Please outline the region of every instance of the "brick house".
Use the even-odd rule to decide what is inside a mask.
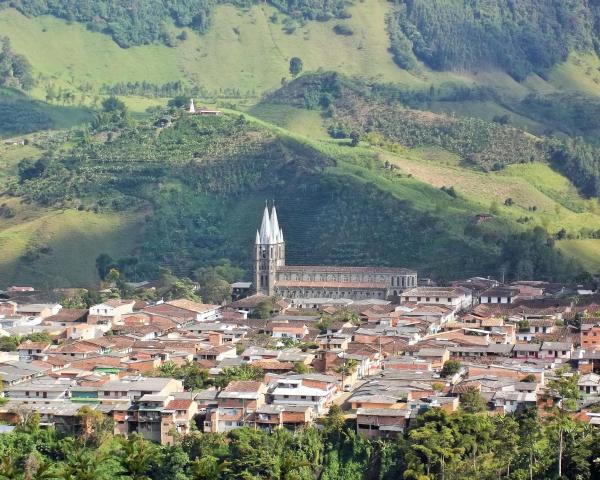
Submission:
[[[253,381],[233,381],[223,390],[219,394],[217,400],[217,408],[210,411],[204,424],[204,432],[226,432],[239,427],[255,424],[255,416],[256,412],[261,406],[265,404],[266,385],[261,382]]]

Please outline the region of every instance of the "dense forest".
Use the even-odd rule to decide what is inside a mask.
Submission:
[[[600,14],[597,3],[580,0],[518,0],[492,0],[484,2],[468,2],[460,0],[396,0],[397,8],[393,19],[388,26],[392,37],[392,49],[397,62],[404,68],[410,66],[412,54],[432,68],[440,70],[478,69],[488,67],[498,67],[506,71],[516,79],[521,80],[533,72],[544,75],[548,68],[565,59],[572,49],[591,50],[598,47],[597,21]]]
[[[481,400],[465,399],[462,411],[450,414],[442,410],[433,410],[419,416],[411,429],[397,440],[369,440],[356,434],[353,426],[346,423],[339,407],[332,408],[321,429],[312,427],[292,432],[280,428],[271,433],[244,427],[225,434],[204,434],[197,432],[177,438],[174,445],[159,446],[134,435],[129,439],[111,436],[111,422],[84,406],[80,414],[81,424],[87,427],[77,435],[64,437],[51,429],[40,429],[37,415],[30,416],[12,433],[0,436],[0,478],[6,479],[131,480],[267,480],[394,480],[477,479],[482,480],[504,478],[513,480],[558,478],[584,480],[599,476],[600,439],[598,430],[574,420],[559,410],[541,418],[534,409],[514,416],[477,414]]]

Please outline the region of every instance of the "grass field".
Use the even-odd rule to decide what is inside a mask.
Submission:
[[[266,5],[255,6],[243,11],[224,4],[216,8],[212,27],[206,35],[199,35],[188,29],[188,39],[173,48],[160,45],[152,45],[121,49],[106,35],[89,31],[82,25],[47,16],[30,19],[10,8],[0,11],[0,32],[10,38],[15,50],[27,56],[41,82],[35,93],[39,98],[45,97],[45,88],[51,84],[73,88],[87,82],[96,88],[104,83],[143,81],[162,83],[174,80],[185,79],[214,91],[229,88],[239,89],[242,94],[253,92],[259,94],[279,86],[282,78],[289,78],[289,59],[294,56],[302,57],[305,70],[334,69],[346,74],[366,77],[381,81],[392,81],[410,85],[425,86],[450,80],[469,80],[465,75],[432,72],[423,67],[420,73],[414,75],[398,68],[393,62],[388,50],[389,42],[385,28],[385,15],[389,12],[390,4],[384,0],[366,0],[351,7],[352,18],[343,21],[310,22],[289,34],[283,31],[283,14]],[[340,22],[348,25],[355,33],[351,36],[340,36],[333,33],[333,27]],[[270,19],[275,13],[278,20],[274,23]]]
[[[95,258],[101,253],[107,253],[116,258],[130,254],[137,244],[141,219],[137,214],[98,214],[73,210],[47,210],[35,209],[30,206],[11,221],[0,221],[0,284],[12,283],[31,284],[38,286],[48,285],[53,287],[77,285],[87,286],[96,284],[98,280],[95,265]],[[42,245],[49,247],[49,253],[40,255],[38,259],[30,262],[22,258],[28,248]]]

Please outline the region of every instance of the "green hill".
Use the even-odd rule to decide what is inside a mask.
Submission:
[[[565,12],[561,2],[529,0],[508,13],[504,0],[495,0],[476,7],[451,0],[437,2],[368,0],[357,2],[274,1],[270,3],[206,2],[190,17],[180,1],[167,13],[162,0],[146,2],[135,25],[130,17],[114,20],[93,10],[105,4],[97,1],[87,11],[71,12],[72,2],[19,2],[19,10],[0,4],[0,31],[10,39],[12,51],[30,61],[33,86],[26,94],[14,88],[0,89],[0,137],[27,135],[28,145],[1,145],[0,152],[0,283],[91,284],[98,280],[93,260],[101,253],[128,260],[130,278],[149,278],[161,264],[181,274],[225,256],[248,270],[254,231],[265,198],[276,199],[286,229],[290,262],[407,265],[438,278],[506,273],[509,278],[571,278],[584,270],[595,272],[600,264],[600,173],[597,134],[600,129],[600,77],[593,22],[597,7],[575,0],[576,7]],[[228,113],[219,119],[191,118],[173,110],[174,125],[163,130],[153,126],[169,99],[178,94],[216,105]],[[74,128],[90,121],[111,92],[120,96],[140,123]],[[288,71],[293,56],[301,57],[305,73],[295,80]],[[493,215],[489,221],[478,221],[480,214]],[[205,10],[205,20],[192,19]]]
[[[8,192],[17,200],[49,209],[39,221],[12,220],[1,232],[9,252],[24,252],[15,260],[25,268],[14,268],[14,253],[2,270],[9,278],[32,279],[27,273],[42,270],[43,277],[57,279],[53,259],[59,260],[63,244],[80,252],[87,265],[83,276],[81,262],[62,264],[62,283],[84,278],[94,280],[93,259],[102,253],[135,257],[135,279],[154,275],[159,264],[188,275],[194,268],[225,257],[249,269],[254,235],[264,199],[276,199],[287,237],[289,262],[407,265],[438,278],[503,271],[510,277],[570,278],[582,269],[559,254],[542,225],[552,232],[564,223],[574,231],[598,220],[597,213],[584,211],[586,203],[560,176],[541,166],[524,171],[527,179],[512,187],[519,170],[497,172],[496,177],[459,165],[447,151],[420,148],[397,150],[365,145],[356,147],[334,140],[314,140],[233,111],[222,117],[194,117],[176,112],[173,126],[162,129],[153,126],[152,118],[109,137],[102,135],[70,138],[74,147],[60,156],[43,155],[33,171],[21,173],[21,181],[8,182]],[[436,170],[449,181],[454,168],[456,180],[470,173],[483,185],[506,185],[491,197],[467,187],[478,183],[467,180],[452,192],[443,190],[431,175]],[[79,222],[96,226],[92,238],[105,232],[102,238],[78,248],[83,236],[73,225]],[[49,225],[57,207],[65,212],[57,217],[66,238],[40,228],[39,222]],[[558,213],[555,199],[569,191],[572,205]],[[489,203],[508,194],[515,194],[515,206],[494,206]],[[542,192],[535,184],[546,175],[555,192]],[[478,224],[476,214],[494,211],[492,220]],[[540,205],[528,215],[529,195]],[[143,231],[135,223],[144,215]],[[117,238],[127,239],[115,249]],[[20,207],[26,215],[32,210]]]

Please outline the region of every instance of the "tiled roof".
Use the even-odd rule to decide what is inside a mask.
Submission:
[[[169,402],[166,407],[167,410],[188,410],[192,404],[193,400],[189,399],[174,399]]]
[[[245,381],[242,380],[238,381],[234,381],[230,382],[228,386],[223,390],[226,392],[258,392],[261,388],[263,386],[262,382],[254,381]]]
[[[88,309],[66,309],[62,308],[57,314],[49,316],[45,320],[45,322],[70,322],[85,321],[88,313]]]
[[[33,342],[29,340],[27,340],[27,341],[21,344],[17,347],[17,350],[44,350],[48,348],[50,344],[49,342]]]
[[[340,289],[387,289],[387,283],[363,282],[346,282],[324,281],[289,280],[276,280],[275,286],[281,288],[293,288],[302,287],[318,289],[318,288],[329,289],[333,288]]]
[[[278,267],[278,272],[303,272],[326,273],[363,273],[386,274],[397,274],[401,275],[408,274],[413,275],[417,273],[412,270],[404,268],[377,267],[369,266],[359,267],[337,266],[292,266],[288,265],[286,266]]]
[[[207,304],[203,304],[189,300],[185,299],[177,299],[165,303],[172,305],[180,308],[198,313],[203,313],[220,308],[220,305]]]
[[[461,287],[417,287],[406,291],[402,293],[402,297],[430,297],[457,298],[470,293],[468,289]]]

